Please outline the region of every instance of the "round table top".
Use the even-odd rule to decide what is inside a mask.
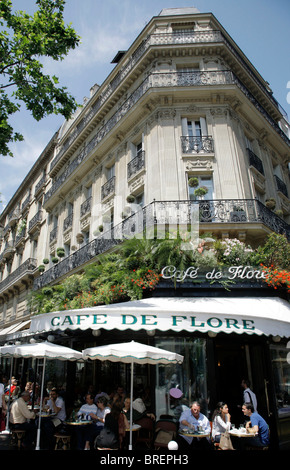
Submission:
[[[70,425],[86,425],[94,423],[90,420],[82,420],[80,421],[65,421],[65,424]]]
[[[133,424],[132,427],[132,431],[136,431],[140,429],[141,427],[141,425],[135,424]],[[125,428],[127,429],[125,430],[129,432],[130,430],[130,428]]]
[[[200,438],[207,437],[211,436],[210,435],[210,433],[202,432],[193,431],[189,431],[185,430],[185,431],[182,430],[178,433],[184,436]]]
[[[243,429],[233,429],[229,431],[228,431],[231,436],[244,437],[252,437],[255,435],[247,432],[245,428],[241,428]]]

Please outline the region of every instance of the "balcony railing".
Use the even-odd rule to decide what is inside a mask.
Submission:
[[[128,163],[127,168],[127,177],[128,179],[135,175],[136,174],[142,169],[145,168],[145,153],[146,152],[142,151],[134,158]]]
[[[9,275],[4,280],[0,282],[0,292],[2,292],[9,286],[17,280],[22,279],[27,273],[30,274],[36,269],[37,265],[37,260],[33,258],[28,258],[25,262],[20,265],[15,271]]]
[[[31,220],[29,223],[28,231],[30,232],[33,231],[42,220],[42,215],[43,215],[41,210],[39,210]]]
[[[65,231],[72,227],[73,221],[73,212],[65,218],[63,225],[63,231]]]
[[[281,192],[285,196],[288,198],[288,192],[286,184],[276,175],[274,175],[275,180],[276,182],[277,190]]]
[[[58,228],[56,227],[52,230],[51,231],[49,237],[49,241],[50,243],[54,242],[57,238]]]
[[[254,167],[257,170],[263,175],[264,175],[264,170],[262,161],[253,151],[248,148],[247,149],[249,160],[249,165]]]
[[[212,224],[213,231],[215,224],[224,225],[226,230],[228,224],[262,224],[276,233],[284,234],[290,241],[290,226],[257,200],[234,199],[236,200],[168,201],[155,201],[142,208],[119,224],[110,229],[110,223],[105,224],[105,231],[99,236],[45,272],[34,281],[34,289],[38,289],[50,283],[54,282],[60,277],[65,275],[87,263],[98,255],[104,253],[124,240],[144,233],[146,227],[146,237],[150,232],[154,235],[154,228],[159,226],[165,230],[166,226],[173,225],[189,226],[192,222],[192,209],[196,205],[200,224]]]
[[[108,196],[114,193],[115,189],[115,176],[114,176],[111,178],[102,186],[101,191],[101,196],[102,200]]]
[[[91,211],[92,197],[90,197],[84,201],[81,205],[80,210],[80,216],[81,218],[87,214]]]
[[[212,136],[199,136],[201,137],[193,136],[181,136],[182,153],[213,153],[214,151],[213,140]]]

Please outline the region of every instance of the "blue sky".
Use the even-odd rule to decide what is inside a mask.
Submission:
[[[241,1],[233,0],[120,0],[67,0],[65,10],[65,23],[71,23],[82,39],[79,47],[73,51],[61,62],[46,61],[44,71],[59,77],[61,85],[67,87],[80,104],[85,96],[89,96],[91,86],[102,83],[115,65],[110,63],[118,50],[126,50],[152,17],[158,15],[163,8],[185,7],[194,6],[201,12],[212,12],[262,76],[270,84],[275,97],[290,117],[290,62],[289,45],[290,23],[290,0],[245,0]],[[2,202],[0,209],[2,211],[50,139],[63,122],[62,116],[51,116],[37,123],[31,117],[28,111],[24,109],[11,121],[15,129],[23,133],[25,141],[11,146],[15,158],[0,156],[0,190]],[[11,0],[15,8],[31,12],[35,5],[35,0]]]

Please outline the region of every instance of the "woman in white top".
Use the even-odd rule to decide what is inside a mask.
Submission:
[[[231,426],[231,416],[230,416],[227,404],[223,402],[219,402],[213,414],[212,419],[212,437],[215,442],[220,442],[220,438],[222,433],[226,431],[230,430]]]

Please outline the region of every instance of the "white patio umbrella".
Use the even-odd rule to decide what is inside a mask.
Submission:
[[[42,407],[44,383],[46,359],[51,359],[65,361],[73,361],[82,360],[82,353],[67,347],[45,341],[40,343],[24,344],[9,346],[4,346],[0,348],[0,352],[1,356],[15,358],[30,358],[43,359],[43,367],[41,391],[40,404],[40,411],[37,434],[36,450],[39,450],[40,438],[41,415]]]
[[[183,356],[169,351],[132,341],[131,342],[108,345],[91,348],[83,349],[83,358],[86,359],[96,360],[97,359],[103,361],[108,360],[114,362],[122,362],[131,364],[130,405],[130,427],[129,450],[132,450],[133,401],[133,381],[134,363],[143,364],[153,364],[151,365],[162,364],[167,365],[177,363],[181,364],[183,361]]]

